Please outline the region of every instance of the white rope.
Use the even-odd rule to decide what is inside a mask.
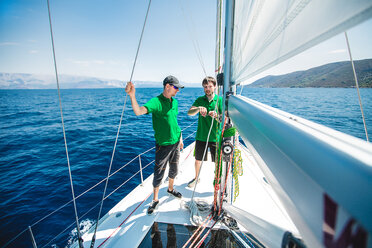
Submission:
[[[202,224],[205,218],[209,213],[211,209],[211,205],[206,202],[207,201],[199,200],[190,200],[192,201],[182,203],[184,207],[190,211],[190,221],[193,225],[197,225],[198,226]]]
[[[365,131],[366,139],[369,143],[369,139],[364,114],[361,98],[360,94],[358,81],[354,64],[352,57],[351,51],[347,34],[347,32],[344,32],[347,45],[350,59],[353,71],[354,77],[355,82],[358,95],[360,108],[361,110],[362,117]]]
[[[75,198],[72,176],[70,165],[68,150],[66,135],[65,130],[63,114],[61,98],[58,74],[57,65],[55,53],[55,49],[53,33],[51,16],[50,5],[49,0],[47,0],[48,13],[50,28],[51,39],[53,56],[54,65],[56,80],[58,92],[59,102],[60,111],[62,124],[63,133],[65,146],[66,155],[67,159],[68,167],[70,182],[71,189],[73,200],[74,211],[76,224],[77,226],[77,231],[79,247],[81,248],[84,246],[83,245],[80,233],[79,223]]]
[[[196,187],[198,183],[198,181],[202,167],[204,160],[204,158],[206,154],[206,152],[208,148],[208,144],[210,136],[211,131],[213,127],[214,119],[213,117],[212,120],[211,125],[210,127],[207,138],[206,145],[204,150],[202,159],[198,175],[195,183],[193,192],[192,196],[191,201],[193,201],[193,199]],[[217,106],[218,102],[218,96],[217,98],[216,105],[214,106]],[[216,108],[215,109],[216,111]]]
[[[204,201],[198,200],[194,200],[194,196],[195,192],[201,172],[204,161],[204,158],[206,154],[206,152],[208,148],[208,144],[212,127],[213,129],[214,118],[212,118],[212,120],[211,125],[209,130],[205,147],[202,158],[201,164],[200,166],[198,175],[196,179],[192,195],[190,202],[183,203],[185,207],[190,210],[190,221],[195,225],[200,225],[203,221],[206,215],[210,210],[211,209],[209,205],[209,204]],[[219,100],[219,96],[217,94],[217,99],[214,110],[217,114],[217,108]]]

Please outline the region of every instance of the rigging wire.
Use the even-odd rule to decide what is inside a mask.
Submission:
[[[96,238],[96,234],[100,217],[101,215],[103,204],[105,197],[106,192],[108,183],[108,179],[110,174],[114,156],[118,139],[121,127],[121,125],[124,114],[128,94],[126,92],[124,103],[117,133],[113,151],[109,167],[108,174],[103,194],[99,212],[96,222],[95,229],[92,239],[90,247],[93,248]],[[132,80],[136,64],[140,48],[147,20],[151,4],[151,0],[149,0],[149,2],[144,22],[141,33],[140,38],[137,49],[136,54],[131,73],[130,79],[130,83]]]
[[[186,21],[186,25],[188,23],[190,22],[191,24],[191,29],[189,25],[187,25],[188,32],[191,40],[193,44],[195,52],[198,58],[200,64],[206,78],[207,75],[205,67],[203,60],[202,53],[201,53],[199,44],[196,38],[195,39],[192,37],[196,37],[196,35],[192,35],[196,33],[194,29],[193,30],[194,24],[190,15],[190,18],[189,16],[190,21],[188,22],[188,20],[184,9],[182,4],[182,0],[180,0],[179,3],[180,3],[180,7],[182,11],[184,17]]]
[[[366,139],[369,143],[369,139],[364,114],[361,98],[360,94],[358,81],[354,64],[352,57],[351,51],[347,34],[347,32],[344,32],[347,45],[348,49],[348,51],[352,67],[354,78],[358,95],[360,108],[361,110],[362,117],[365,131]]]
[[[51,15],[50,7],[50,3],[49,0],[47,0],[48,13],[51,39],[53,56],[55,73],[58,92],[59,102],[60,111],[62,124],[63,133],[65,146],[67,160],[69,173],[70,183],[72,193],[74,210],[77,229],[78,240],[79,246],[80,248],[84,247],[82,242],[79,224],[79,219],[78,219],[76,203],[74,190],[71,171],[69,157],[67,142],[66,136],[65,129],[63,114],[61,97],[60,90],[58,74],[56,58],[55,53],[55,49],[53,33]]]

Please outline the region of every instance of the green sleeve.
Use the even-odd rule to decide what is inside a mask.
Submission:
[[[158,97],[155,97],[151,99],[143,106],[147,108],[149,114],[150,113],[159,112],[160,110],[160,103],[158,99],[156,98]]]
[[[197,107],[201,106],[200,103],[199,98],[200,100],[200,97],[196,99],[192,105],[193,106]]]

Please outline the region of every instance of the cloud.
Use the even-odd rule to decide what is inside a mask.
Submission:
[[[339,50],[335,50],[328,52],[331,54],[344,53],[347,51],[344,49],[337,49]]]
[[[40,52],[37,50],[30,50],[29,53],[31,54],[35,54]]]
[[[21,45],[19,43],[15,42],[2,42],[1,44],[0,42],[0,46],[16,46]]]
[[[106,64],[105,63],[105,61],[101,60],[91,60],[85,61],[79,60],[75,60],[71,62],[82,66],[100,65]]]

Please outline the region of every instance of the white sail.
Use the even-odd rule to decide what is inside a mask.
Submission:
[[[232,62],[232,81],[236,83],[241,83],[250,78],[309,48],[314,46],[325,40],[358,24],[372,16],[372,1],[368,0],[268,0],[235,0],[234,27],[234,32]]]

